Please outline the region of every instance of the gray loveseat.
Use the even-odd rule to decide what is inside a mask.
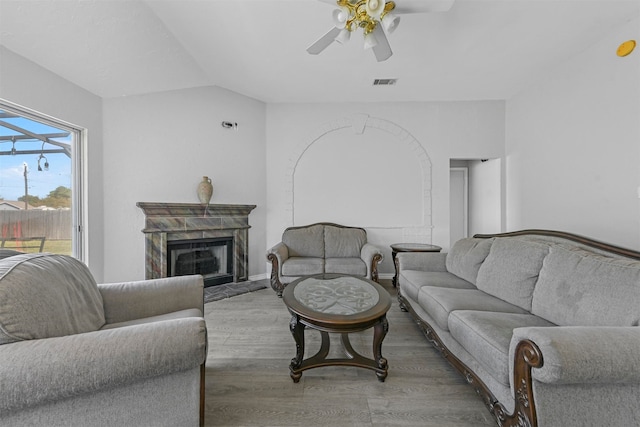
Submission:
[[[134,282],[97,285],[85,264],[71,257],[49,254],[23,254],[0,259],[0,426],[202,426],[204,409],[204,368],[207,344],[206,326],[203,316],[203,281],[201,276],[187,276]]]
[[[377,247],[367,242],[366,231],[362,228],[350,227],[332,223],[316,223],[310,225],[286,228],[283,234],[282,241],[267,251],[267,259],[272,263],[271,276],[271,285],[280,297],[285,286],[301,276],[312,275],[326,273],[347,274],[365,277],[378,282],[378,276],[377,265],[383,258],[381,250]]]
[[[399,300],[402,308],[413,316],[428,338],[477,390],[501,426],[638,426],[640,422],[640,253],[567,233],[542,230],[526,230],[496,235],[480,235],[456,242],[448,253],[400,253],[396,260],[399,270]]]

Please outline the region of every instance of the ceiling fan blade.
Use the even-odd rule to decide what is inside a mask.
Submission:
[[[376,45],[372,47],[373,52],[378,62],[384,61],[391,57],[393,53],[388,40],[384,31],[381,24],[377,24],[373,32],[377,41]]]
[[[441,12],[446,12],[452,7],[455,0],[397,0],[394,12],[398,14],[422,13]]]
[[[307,52],[311,54],[316,55],[320,53],[330,45],[330,44],[334,42],[336,37],[341,31],[339,28],[334,27],[324,35],[310,46],[307,48]]]

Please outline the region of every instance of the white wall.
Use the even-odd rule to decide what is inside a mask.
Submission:
[[[105,278],[109,281],[144,279],[144,215],[135,202],[178,202],[197,203],[196,186],[205,175],[211,178],[214,186],[212,204],[257,204],[249,217],[251,228],[249,232],[249,276],[265,274],[265,221],[266,215],[265,104],[218,87],[199,88],[105,100],[104,109],[105,147],[104,151],[105,203]],[[221,121],[238,122],[237,130],[221,128]]]
[[[504,154],[504,103],[500,101],[477,102],[336,104],[268,104],[267,109],[267,247],[280,241],[283,229],[292,225],[290,165],[298,159],[300,145],[306,146],[329,128],[328,124],[358,115],[367,115],[371,118],[389,122],[389,141],[399,143],[407,133],[420,144],[420,150],[414,150],[416,156],[420,156],[422,151],[427,152],[431,165],[431,205],[424,208],[431,211],[432,243],[448,248],[449,236],[449,158],[498,158]],[[312,148],[321,152],[313,154],[327,159],[340,154],[337,144],[353,141],[361,147],[358,158],[352,158],[349,174],[354,177],[366,176],[369,182],[360,183],[380,191],[366,193],[375,199],[372,204],[387,212],[386,220],[393,221],[394,211],[402,221],[408,220],[403,209],[415,210],[412,200],[403,206],[393,192],[415,191],[414,183],[403,184],[404,167],[416,167],[407,163],[406,147],[398,145],[398,154],[381,146],[381,135],[367,128],[362,135],[352,132],[343,132],[338,140],[325,144],[312,144]],[[323,201],[324,205],[315,203],[317,219],[323,217],[339,223],[343,220],[349,221],[348,225],[357,225],[343,204],[336,203],[336,190],[317,179],[314,186],[306,181],[307,196]],[[389,244],[403,241],[402,229],[389,228],[384,226],[367,228],[369,240],[385,249],[385,259],[380,270],[384,275],[393,273]],[[332,164],[325,160],[325,174],[332,175]],[[367,135],[372,135],[371,142],[367,150]],[[368,218],[362,218],[362,223],[367,223]]]
[[[638,195],[640,178],[640,50],[623,59],[615,55],[618,44],[629,39],[640,39],[640,24],[637,18],[619,28],[590,48],[572,57],[530,87],[508,101],[506,111],[507,229],[546,228],[573,232],[635,249],[640,249],[640,206]]]
[[[337,129],[322,135],[302,152],[293,174],[293,222],[298,225],[326,221],[335,221],[367,227],[387,228],[414,227],[425,222],[423,205],[430,204],[429,199],[431,167],[428,157],[422,152],[424,159],[416,161],[415,145],[396,137],[387,130],[374,127],[369,124],[361,130],[354,130],[352,126]],[[380,179],[380,171],[393,170],[394,179]],[[362,169],[363,153],[376,153],[366,157],[367,167]],[[319,184],[324,194],[331,194],[331,198],[318,197]],[[403,182],[402,191],[396,191],[398,182]],[[380,203],[381,194],[385,197],[385,203]],[[399,205],[406,209],[395,209]],[[327,210],[328,204],[334,205]]]
[[[87,198],[88,220],[86,226],[88,245],[88,257],[86,261],[97,281],[102,281],[104,276],[103,253],[103,184],[102,175],[103,171],[102,154],[103,137],[102,132],[102,99],[94,95],[24,58],[0,45],[0,97],[19,105],[88,130],[86,173],[86,181],[89,189]]]

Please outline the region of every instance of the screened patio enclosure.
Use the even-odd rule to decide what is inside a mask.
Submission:
[[[41,121],[6,109],[0,109],[0,247],[15,249],[22,252],[49,252],[73,255],[74,216],[72,192],[73,188],[73,167],[72,156],[74,132],[59,128],[45,119]]]

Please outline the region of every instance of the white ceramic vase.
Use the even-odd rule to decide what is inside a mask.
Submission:
[[[198,184],[197,189],[197,195],[200,202],[202,204],[208,205],[212,197],[213,191],[213,187],[211,179],[204,175],[202,181]]]

